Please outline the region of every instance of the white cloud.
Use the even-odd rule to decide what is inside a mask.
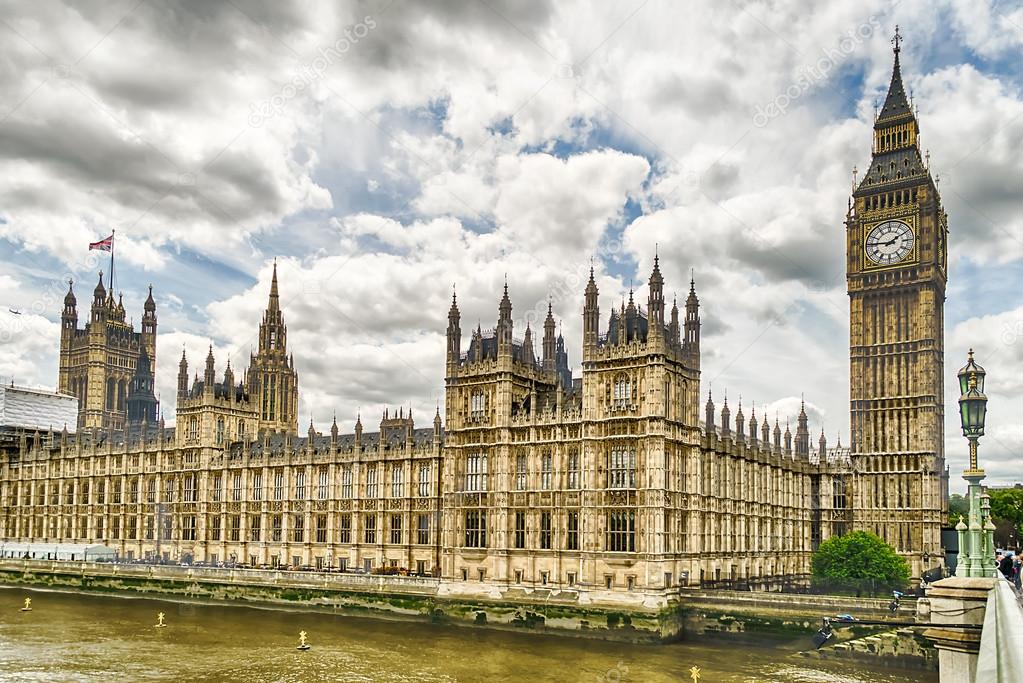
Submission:
[[[920,108],[924,142],[951,218],[948,358],[997,336],[1023,314],[1013,296],[1020,259],[1020,147],[1023,101],[1013,77],[997,70],[1019,50],[1021,11],[984,3],[812,4],[656,3],[596,11],[586,3],[410,3],[310,8],[300,4],[188,5],[76,8],[53,4],[22,10],[4,39],[0,69],[8,104],[0,113],[0,237],[12,250],[0,293],[12,302],[45,301],[0,348],[0,372],[47,385],[55,380],[58,301],[47,294],[62,273],[29,272],[21,261],[39,262],[33,269],[91,273],[99,263],[83,262],[83,244],[118,229],[118,262],[155,283],[161,317],[158,385],[169,407],[182,342],[195,369],[212,337],[221,374],[227,354],[243,365],[266,301],[272,257],[279,257],[282,297],[303,388],[302,419],[324,420],[410,401],[424,421],[443,385],[441,356],[451,284],[457,282],[463,329],[492,326],[506,275],[518,333],[552,297],[574,362],[579,360],[581,290],[594,252],[603,318],[634,282],[642,302],[656,244],[669,291],[684,297],[693,267],[703,309],[705,382],[789,416],[801,391],[813,405],[812,429],[848,433],[848,364],[843,222],[852,169],[868,162],[874,99],[883,95],[891,73],[890,29],[903,25],[902,70]],[[1012,388],[1023,364],[1017,345],[991,349],[993,377],[991,460],[1008,464],[1021,439],[1004,425],[1017,408]],[[258,126],[249,126],[253,106],[270,100],[367,15],[375,26]],[[785,113],[758,127],[754,112],[788,91],[822,56],[838,54],[825,74],[789,100]],[[966,309],[959,302],[980,279],[1010,283]],[[948,395],[948,449],[955,468],[954,399]],[[201,302],[173,285],[210,289]],[[624,225],[629,200],[646,214]],[[123,282],[125,289],[143,293],[146,282]],[[847,51],[841,46],[851,31],[861,38]]]

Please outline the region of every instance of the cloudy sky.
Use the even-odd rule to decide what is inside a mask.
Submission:
[[[574,364],[580,359],[582,288],[592,258],[597,271],[603,318],[634,284],[642,301],[657,244],[668,292],[684,297],[692,268],[703,307],[703,389],[785,421],[805,391],[814,430],[848,442],[848,300],[845,292],[843,224],[853,167],[868,164],[873,113],[891,78],[891,31],[901,25],[903,75],[919,109],[922,139],[951,219],[951,269],[946,308],[946,406],[955,407],[954,373],[972,345],[989,372],[989,427],[980,452],[992,481],[1019,481],[1023,402],[1023,158],[1023,97],[1019,69],[1023,11],[1015,2],[675,2],[648,0],[598,4],[509,0],[377,1],[313,4],[294,2],[9,2],[0,16],[0,377],[35,386],[56,383],[60,305],[69,275],[75,279],[82,318],[103,261],[86,244],[117,230],[117,287],[136,320],[151,282],[159,308],[158,385],[167,417],[172,417],[177,360],[184,345],[195,370],[213,343],[220,372],[228,356],[239,369],[253,346],[275,256],[279,263],[282,301],[301,381],[301,420],[325,427],[333,412],[349,430],[358,410],[372,423],[385,406],[410,405],[425,423],[442,397],[444,332],[452,284],[457,286],[464,328],[494,326],[502,282],[507,275],[517,334],[553,300]],[[955,488],[966,447],[951,408],[945,431]]]

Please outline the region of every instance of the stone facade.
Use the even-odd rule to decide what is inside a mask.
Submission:
[[[805,409],[798,416],[795,434],[753,409],[747,422],[740,400],[734,420],[726,397],[719,411],[710,394],[700,406],[701,318],[694,281],[682,310],[666,310],[664,283],[656,256],[642,307],[634,293],[601,324],[599,294],[592,272],[583,294],[582,376],[574,378],[549,306],[537,355],[530,326],[516,338],[507,282],[492,330],[472,330],[465,353],[456,298],[448,314],[444,427],[439,410],[430,429],[416,429],[410,412],[384,413],[378,433],[363,433],[360,417],[352,434],[297,433],[298,380],[279,301],[276,267],[255,353],[239,382],[228,364],[218,382],[211,348],[202,378],[189,379],[185,355],[179,364],[176,427],[167,430],[147,406],[114,415],[99,388],[128,376],[129,365],[83,363],[77,339],[88,339],[88,354],[108,353],[111,339],[123,344],[123,359],[154,357],[147,330],[155,334],[155,306],[148,303],[141,337],[123,325],[123,314],[98,286],[92,320],[84,333],[76,331],[73,293],[65,306],[60,385],[83,397],[81,430],[0,438],[0,537],[15,540],[107,542],[125,557],[372,569],[385,565],[484,588],[516,586],[666,595],[681,585],[773,585],[806,579],[812,550],[829,537],[857,527],[877,531],[907,555],[917,575],[927,551],[938,562],[937,538],[944,498],[941,447],[941,304],[944,294],[944,219],[929,174],[889,178],[882,164],[864,179],[849,213],[853,449],[829,448],[823,434],[812,449]],[[862,255],[878,221],[889,218],[889,202],[913,212],[917,239],[904,255],[915,264],[868,267]],[[884,154],[915,155],[915,122],[887,109],[878,120],[874,167]],[[902,91],[897,60],[890,99]],[[878,243],[886,249],[897,242],[886,232]]]
[[[157,408],[151,380],[156,370],[156,344],[157,324],[156,307],[151,287],[144,308],[140,332],[136,332],[133,325],[125,321],[126,311],[120,298],[115,302],[113,289],[107,292],[100,272],[91,308],[89,320],[82,329],[78,328],[77,300],[70,281],[61,317],[61,325],[58,391],[77,398],[80,406],[78,427],[124,430],[129,413],[155,422]]]
[[[935,183],[918,146],[918,123],[902,86],[898,46],[888,96],[874,123],[873,155],[869,169],[854,192],[846,220],[848,289],[850,300],[850,372],[854,526],[879,534],[908,560],[915,576],[942,563],[940,532],[946,518],[948,488],[943,439],[943,309],[947,271],[947,218]]]

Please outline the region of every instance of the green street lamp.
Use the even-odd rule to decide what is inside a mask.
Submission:
[[[974,361],[974,352],[970,348],[967,364],[957,373],[961,392],[959,400],[960,415],[963,434],[969,441],[969,467],[962,475],[968,483],[969,519],[966,525],[957,525],[960,538],[960,552],[956,575],[962,577],[987,577],[992,574],[993,560],[993,537],[990,530],[989,507],[985,507],[982,482],[986,473],[978,465],[978,440],[984,433],[987,399],[984,393],[985,370]]]

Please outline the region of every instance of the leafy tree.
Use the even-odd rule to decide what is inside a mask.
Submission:
[[[990,512],[997,529],[1000,533],[996,533],[996,537],[999,537],[999,545],[1006,546],[1011,537],[1013,546],[1018,542],[1023,526],[1023,488],[1008,488],[1006,489],[988,489],[991,507]]]
[[[833,537],[822,543],[812,558],[811,568],[814,578],[853,583],[864,582],[877,582],[892,585],[902,585],[909,579],[909,568],[904,559],[897,555],[893,548],[876,535],[866,531],[855,531],[845,535]]]
[[[964,521],[968,519],[969,509],[968,500],[962,494],[950,494],[948,504],[949,524],[954,527],[958,522],[961,514]]]

